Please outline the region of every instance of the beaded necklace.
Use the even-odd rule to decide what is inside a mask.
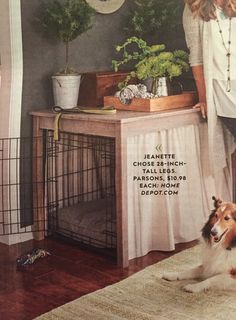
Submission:
[[[225,48],[227,61],[227,80],[226,91],[229,92],[231,91],[231,80],[230,76],[231,62],[231,36],[232,22],[232,18],[230,17],[228,18],[229,22],[229,26],[228,31],[229,32],[228,39],[228,47],[227,47],[224,39],[223,34],[218,16],[218,14],[216,20],[216,21],[218,25],[219,31],[222,41],[223,47]]]

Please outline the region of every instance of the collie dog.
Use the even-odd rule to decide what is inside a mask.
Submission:
[[[211,288],[213,289],[230,290],[236,290],[236,204],[228,202],[224,202],[221,200],[213,197],[215,207],[208,219],[202,230],[202,236],[203,240],[202,247],[202,264],[192,269],[181,272],[169,273],[163,274],[162,278],[169,281],[192,279],[201,279],[201,281],[193,284],[186,285],[183,289],[188,292],[198,292],[205,291]]]

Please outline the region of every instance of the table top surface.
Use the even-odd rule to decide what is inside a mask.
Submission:
[[[85,113],[69,114],[63,114],[61,118],[71,120],[88,121],[92,121],[97,122],[95,121],[114,123],[125,123],[144,120],[149,119],[153,119],[171,117],[183,115],[192,115],[200,113],[198,108],[194,109],[191,107],[184,107],[186,108],[175,109],[158,112],[146,112],[124,111],[119,110],[114,114],[110,115],[102,114],[89,114]],[[29,113],[35,117],[54,118],[56,114],[48,109],[41,109],[43,110],[33,111]]]

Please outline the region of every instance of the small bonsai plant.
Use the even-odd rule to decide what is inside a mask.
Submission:
[[[146,58],[153,56],[157,54],[161,51],[165,49],[165,46],[161,44],[162,45],[156,45],[148,46],[146,41],[142,39],[135,36],[129,38],[121,45],[117,45],[115,49],[117,53],[124,51],[123,52],[123,59],[119,61],[115,60],[112,60],[112,66],[115,72],[117,72],[119,68],[123,65],[128,63],[132,61],[137,61],[139,62]]]
[[[170,80],[175,77],[180,76],[183,72],[188,71],[189,67],[188,60],[188,55],[186,51],[180,50],[176,50],[173,52],[164,51],[166,46],[163,44],[158,44],[150,46],[143,39],[135,37],[130,37],[132,38],[127,39],[123,45],[118,45],[116,48],[116,52],[120,52],[123,51],[123,59],[119,61],[115,60],[112,60],[112,64],[114,71],[118,71],[120,67],[129,62],[134,61],[136,62],[133,69],[126,78],[119,86],[121,88],[127,85],[132,78],[136,78],[140,80],[152,79],[152,93],[156,95],[157,80],[162,77],[166,77]],[[138,48],[137,50],[133,46],[130,53],[129,46],[132,44],[136,44]]]
[[[42,4],[41,9],[39,15],[36,20],[41,27],[41,29],[47,36],[61,40],[65,45],[65,68],[59,74],[69,74],[74,73],[74,70],[69,68],[69,48],[70,42],[77,38],[80,35],[85,32],[92,27],[92,18],[95,12],[95,10],[90,7],[85,0],[66,0],[61,1],[57,0],[53,0]]]
[[[144,38],[153,34],[169,33],[177,29],[181,26],[182,16],[184,2],[176,0],[147,0],[135,0],[134,3],[135,4],[134,8],[128,16],[126,25],[125,29],[129,35],[130,34]]]

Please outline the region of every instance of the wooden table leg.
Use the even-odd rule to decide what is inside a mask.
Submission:
[[[117,220],[116,218],[117,224],[117,261],[118,265],[124,268],[128,266],[128,227],[127,204],[127,198],[128,194],[127,185],[127,153],[126,149],[127,147],[126,138],[124,135],[120,125],[117,125],[116,132],[116,164],[115,162],[116,168],[116,214]]]
[[[34,219],[33,232],[35,240],[41,240],[45,238],[45,214],[44,191],[44,179],[43,156],[43,131],[41,130],[39,125],[40,119],[39,117],[34,117],[33,122],[33,162],[32,167],[33,165],[33,211]]]

